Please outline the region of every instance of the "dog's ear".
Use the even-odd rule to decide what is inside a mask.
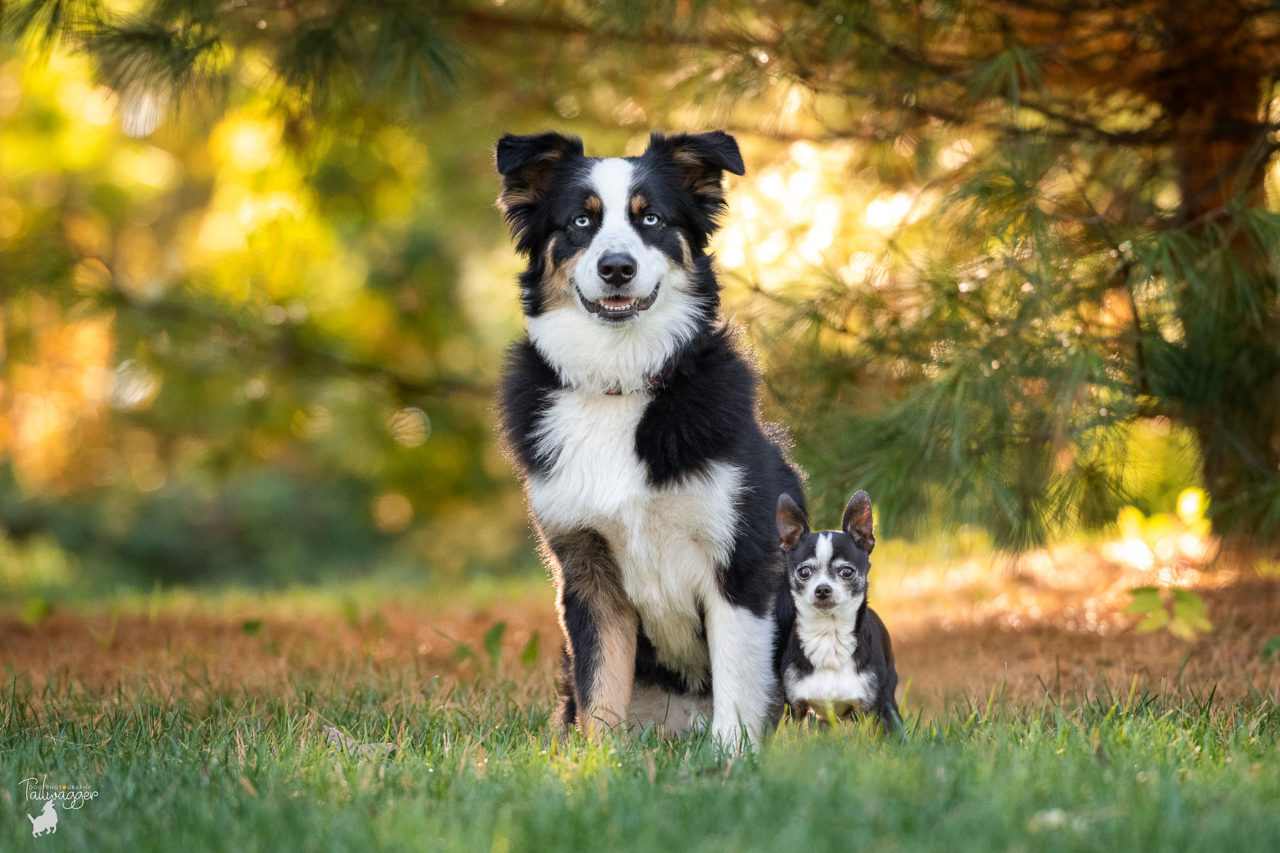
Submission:
[[[809,527],[804,512],[789,494],[784,493],[779,496],[777,507],[776,520],[782,551],[789,551],[796,547],[801,537],[809,532]]]
[[[684,169],[691,186],[695,187],[704,181],[713,180],[718,184],[723,172],[728,171],[736,175],[744,175],[745,168],[739,147],[734,137],[720,130],[703,133],[666,135],[658,131],[651,134],[649,150],[672,157]]]
[[[495,145],[495,165],[503,180],[503,189],[496,203],[507,219],[521,251],[528,251],[523,239],[527,234],[530,216],[544,197],[556,167],[569,158],[583,156],[583,144],[577,137],[566,137],[553,131],[537,135],[522,135],[505,134]]]
[[[876,539],[873,534],[872,509],[869,496],[866,491],[858,490],[851,498],[844,511],[841,527],[843,531],[853,539],[855,544],[865,552],[870,553],[874,548]]]
[[[724,171],[737,175],[745,174],[745,166],[736,140],[725,132],[717,130],[706,133],[667,135],[657,132],[652,133],[646,157],[668,157],[679,169],[685,184],[708,219],[703,225],[709,233],[714,230],[715,218],[725,207],[725,198],[722,180]]]

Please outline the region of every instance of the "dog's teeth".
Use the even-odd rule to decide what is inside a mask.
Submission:
[[[629,319],[647,310],[654,304],[658,291],[657,286],[649,295],[643,298],[634,298],[608,297],[597,300],[589,300],[582,294],[581,289],[577,291],[581,303],[587,312],[594,315],[616,315],[620,319]]]

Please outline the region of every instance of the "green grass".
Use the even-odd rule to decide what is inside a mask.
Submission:
[[[596,746],[552,738],[546,725],[549,697],[518,700],[524,686],[492,678],[464,688],[395,683],[372,671],[355,683],[293,682],[269,699],[203,694],[198,685],[176,684],[172,696],[128,693],[92,697],[63,684],[34,697],[14,679],[0,701],[0,848],[97,851],[408,850],[508,851],[539,850],[912,850],[1280,850],[1280,710],[1267,698],[1247,706],[1216,707],[1211,700],[1180,704],[1138,692],[1072,705],[1016,709],[997,701],[957,708],[936,720],[909,719],[910,735],[902,742],[884,740],[871,726],[820,732],[787,727],[756,753],[729,760],[703,738],[664,742],[648,736]],[[27,818],[41,805],[22,799],[21,779],[44,775],[50,784],[87,784],[100,794],[77,812],[62,812],[57,836],[33,839]],[[395,742],[399,749],[391,758],[357,759],[339,754],[323,737],[322,726],[334,725],[361,741]]]

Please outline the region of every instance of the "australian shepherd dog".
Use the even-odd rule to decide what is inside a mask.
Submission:
[[[613,727],[658,725],[668,735],[708,722],[713,738],[731,748],[756,742],[781,703],[775,668],[775,598],[787,594],[774,514],[779,494],[801,495],[799,476],[759,419],[756,377],[719,315],[719,287],[707,246],[726,203],[721,177],[745,171],[737,142],[724,132],[652,136],[646,151],[636,158],[585,157],[581,140],[553,133],[503,137],[496,145],[496,165],[504,183],[498,203],[528,264],[518,280],[528,333],[510,349],[498,403],[505,442],[523,475],[533,516],[555,586],[564,644],[558,721],[595,735]]]

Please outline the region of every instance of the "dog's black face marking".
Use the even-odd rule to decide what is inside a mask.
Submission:
[[[727,134],[717,131],[709,133],[667,136],[652,134],[648,149],[639,161],[639,171],[643,178],[637,191],[656,206],[652,209],[667,222],[684,230],[693,240],[693,249],[700,254],[705,250],[708,238],[714,233],[726,205],[722,182],[723,172],[742,175],[745,169],[737,143]]]
[[[544,224],[547,197],[553,188],[572,183],[573,173],[581,170],[584,162],[582,143],[580,139],[549,132],[534,136],[505,135],[497,144],[495,151],[496,166],[503,179],[503,189],[498,202],[516,238],[518,251],[526,255],[545,239]]]

